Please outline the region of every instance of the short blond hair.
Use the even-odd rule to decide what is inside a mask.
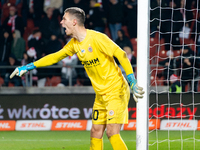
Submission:
[[[67,8],[64,12],[65,13],[69,13],[69,14],[74,16],[77,20],[79,25],[84,25],[85,21],[85,13],[81,8],[75,7],[69,7],[71,8]]]

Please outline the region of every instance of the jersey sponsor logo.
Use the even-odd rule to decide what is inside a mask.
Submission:
[[[114,111],[112,110],[110,110],[109,113],[110,116],[113,116],[114,115]]]
[[[51,130],[86,130],[87,124],[87,120],[71,120],[73,121],[69,120],[54,120],[52,124],[52,126]]]
[[[96,66],[100,64],[100,62],[98,58],[94,58],[96,59],[92,59],[87,61],[82,61],[82,63],[84,66],[85,67],[90,68],[88,67]]]
[[[15,129],[15,127],[16,121],[11,121],[13,120],[9,121],[0,121],[0,131],[14,131]]]
[[[50,120],[18,120],[16,124],[16,130],[32,131],[37,130],[35,131],[40,130],[50,130],[51,128],[52,121]]]
[[[88,49],[89,52],[92,52],[93,50],[91,46],[89,46]]]

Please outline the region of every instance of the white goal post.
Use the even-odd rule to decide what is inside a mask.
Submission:
[[[136,150],[148,150],[148,145],[149,119],[149,88],[149,82],[149,32],[149,19],[150,13],[149,15],[150,1],[148,0],[138,0],[138,6],[137,33],[137,75],[138,85],[144,88],[145,93],[143,99],[139,99],[139,100],[136,107],[137,107],[136,128]]]

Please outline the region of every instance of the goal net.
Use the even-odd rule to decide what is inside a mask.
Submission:
[[[199,0],[150,0],[150,14],[149,21],[150,25],[149,59],[150,69],[149,76],[150,80],[149,87],[149,92],[150,96],[149,101],[149,126],[151,126],[151,121],[155,120],[155,127],[153,130],[149,130],[149,143],[148,148],[154,150],[165,149],[170,150],[174,149],[178,150],[189,149],[199,149],[200,135],[200,112],[200,87],[199,83],[200,57],[200,15]]]

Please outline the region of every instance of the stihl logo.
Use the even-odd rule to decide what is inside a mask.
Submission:
[[[28,130],[34,130],[32,131],[37,130],[49,130],[51,129],[52,121],[50,120],[41,120],[43,121],[39,120],[19,120],[18,122],[17,120],[16,126],[16,130],[25,130],[23,131]]]
[[[162,120],[161,125],[161,130],[181,130],[179,129],[186,130],[196,130],[197,128],[197,120],[181,120],[175,119],[173,120]]]
[[[136,122],[130,122],[127,127],[130,128],[131,128],[135,127],[136,129]],[[149,127],[155,127],[155,125],[153,121],[149,121]]]
[[[54,128],[82,128],[82,126],[80,122],[75,122],[77,123],[71,122],[68,122],[64,123],[57,123],[56,127]]]
[[[155,127],[155,123],[154,125],[153,121],[149,121],[149,127]]]
[[[7,129],[11,128],[9,125],[9,123],[0,123],[0,128],[9,128]]]
[[[190,123],[186,123],[174,122],[169,122],[171,123],[167,123],[166,126],[167,127],[186,127],[190,128],[191,127]]]
[[[134,128],[132,127],[136,128],[136,122],[130,122],[127,127],[128,128]]]
[[[160,127],[160,119],[153,119],[149,120],[149,130],[159,129]],[[124,130],[136,130],[136,120],[129,120],[128,124],[125,124],[124,126]]]
[[[16,122],[14,121],[0,121],[0,131],[5,131],[3,130],[8,131],[9,129],[9,131],[13,130],[11,131],[15,130],[15,126]]]
[[[41,127],[45,128],[46,127],[44,123],[22,123],[20,127],[23,128],[34,128]]]
[[[58,121],[54,120],[52,124],[52,130],[86,130],[87,120],[76,120],[74,121],[68,120],[63,121],[59,120],[61,121],[57,120]]]

